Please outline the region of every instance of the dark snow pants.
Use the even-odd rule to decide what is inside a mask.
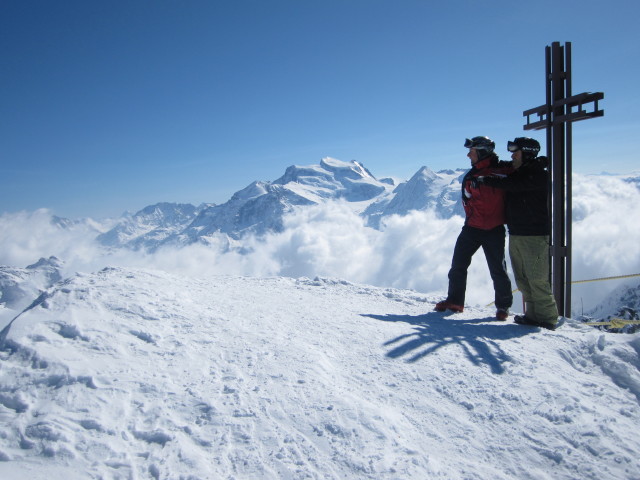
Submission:
[[[449,279],[448,295],[447,300],[452,303],[464,306],[467,278],[467,270],[471,263],[472,257],[482,246],[493,282],[495,294],[495,304],[497,309],[507,309],[512,305],[513,299],[511,284],[507,271],[505,256],[505,229],[503,225],[490,230],[484,230],[472,227],[464,226],[456,241],[451,268],[448,275]]]

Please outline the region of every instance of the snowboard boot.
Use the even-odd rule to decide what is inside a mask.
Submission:
[[[518,324],[525,325],[539,326],[538,322],[530,318],[525,315],[515,315],[514,318],[514,322]]]
[[[524,315],[516,315],[514,318],[514,322],[518,324],[535,326],[554,331],[558,327],[557,323],[543,322],[539,322],[535,320],[529,318]]]
[[[459,312],[457,313],[463,312],[464,308],[462,305],[458,305],[450,302],[447,300],[443,300],[445,301],[438,302],[435,306],[434,310],[440,312],[447,311],[445,310],[450,310],[454,312]]]

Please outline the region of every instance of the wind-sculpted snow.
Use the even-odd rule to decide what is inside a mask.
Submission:
[[[351,479],[439,478],[444,479],[634,479],[640,470],[638,426],[640,422],[640,349],[637,336],[604,334],[570,320],[556,333],[492,320],[493,310],[471,307],[461,314],[433,313],[435,298],[412,291],[374,287],[331,278],[254,278],[235,276],[184,277],[151,270],[108,268],[94,274],[79,274],[54,286],[14,321],[0,354],[0,479],[170,478]]]

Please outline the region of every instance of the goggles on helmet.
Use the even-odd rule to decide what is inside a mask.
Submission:
[[[540,146],[537,140],[531,138],[525,137],[518,137],[512,141],[508,141],[507,148],[509,152],[516,152],[520,150],[525,154],[536,156],[540,150]]]
[[[509,152],[515,152],[519,150],[520,150],[521,147],[518,144],[511,141],[508,141],[508,143],[507,148]]]
[[[491,153],[495,147],[495,143],[487,137],[483,137],[479,136],[471,139],[467,138],[465,139],[464,148],[474,148],[480,150],[485,150]]]

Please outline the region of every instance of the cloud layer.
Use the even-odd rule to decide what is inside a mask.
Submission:
[[[152,254],[122,250],[107,252],[93,241],[97,232],[88,224],[78,224],[66,230],[52,224],[50,211],[42,210],[0,216],[0,264],[22,267],[53,254],[66,262],[67,275],[77,271],[94,271],[107,266],[124,266],[159,269],[187,275],[231,275],[308,277],[323,276],[379,286],[414,289],[420,292],[446,294],[447,276],[454,244],[463,222],[462,218],[439,219],[433,211],[415,211],[405,216],[389,217],[380,231],[366,227],[362,218],[354,213],[346,202],[335,202],[297,210],[285,218],[285,231],[258,238],[252,236],[244,241],[242,251],[229,250],[226,238],[212,238],[209,245],[196,244],[179,249],[163,248]],[[578,280],[636,273],[640,272],[640,243],[638,239],[637,207],[640,203],[640,193],[637,187],[614,177],[576,175],[574,183],[573,278]],[[467,304],[486,305],[493,301],[493,291],[483,254],[478,251],[469,270]],[[573,291],[574,314],[592,307],[621,282],[612,281],[575,285]],[[520,308],[518,294],[514,306],[517,312]]]

